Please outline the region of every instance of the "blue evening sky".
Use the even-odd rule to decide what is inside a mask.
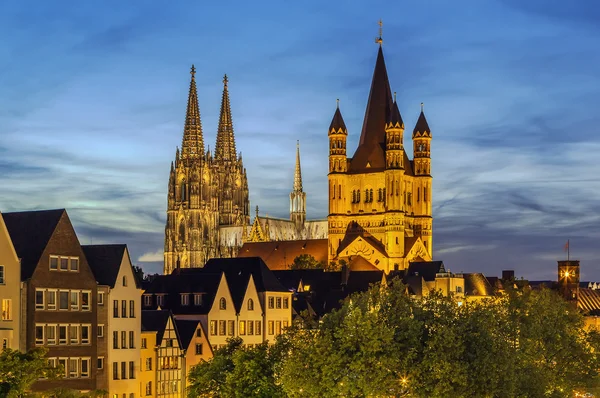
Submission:
[[[384,19],[384,50],[389,75],[410,137],[422,101],[433,133],[432,155],[434,234],[434,255],[453,271],[479,271],[496,276],[504,269],[516,269],[516,275],[534,279],[556,278],[556,260],[563,258],[563,243],[571,239],[571,257],[581,259],[583,279],[600,279],[600,3],[594,0],[285,1],[37,1],[3,1],[0,6],[0,211],[67,208],[82,243],[128,243],[133,261],[152,273],[161,269],[169,165],[181,140],[191,65],[195,63],[205,142],[214,148],[223,74],[228,73],[236,140],[249,176],[251,208],[258,204],[262,213],[287,218],[293,178],[295,141],[300,140],[309,219],[327,216],[327,130],[338,98],[349,132],[349,156],[357,145],[376,54],[377,20]]]

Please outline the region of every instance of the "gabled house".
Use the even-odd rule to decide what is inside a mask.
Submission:
[[[21,347],[25,350],[42,346],[48,348],[50,361],[56,365],[62,365],[65,370],[65,378],[58,381],[41,380],[34,384],[34,390],[39,391],[60,387],[84,391],[96,389],[97,361],[97,284],[66,211],[62,209],[55,210],[2,213],[3,219],[21,263],[21,281],[23,285],[23,293]]]
[[[156,332],[155,361],[155,384],[154,389],[156,397],[177,398],[186,396],[184,388],[184,365],[182,360],[185,354],[185,350],[181,344],[181,340],[176,325],[175,320],[171,312],[167,310],[142,310],[142,332]]]
[[[142,291],[134,274],[130,257],[126,244],[113,244],[111,245],[86,245],[82,247],[88,262],[96,278],[98,285],[98,389],[104,389],[115,395],[129,397],[136,394],[139,388],[138,377],[140,366],[141,297]],[[117,372],[112,371],[116,366]]]
[[[19,339],[21,328],[21,277],[20,262],[2,217],[0,213],[0,303],[1,307],[0,328],[0,349],[4,349],[9,348],[15,350],[19,350]]]
[[[190,320],[176,319],[175,322],[180,339],[183,354],[183,361],[182,368],[185,379],[184,386],[187,389],[189,382],[188,376],[191,369],[195,366],[203,361],[207,361],[212,358],[213,352],[209,342],[207,334],[200,321],[196,320]]]

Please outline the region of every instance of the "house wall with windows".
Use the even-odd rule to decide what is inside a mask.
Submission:
[[[264,339],[272,343],[274,343],[276,337],[291,325],[292,317],[291,305],[292,299],[292,292],[274,292],[267,291],[260,293],[261,300],[264,310],[264,327],[263,333]]]
[[[0,349],[10,348],[16,350],[20,349],[20,343],[19,339],[21,327],[21,291],[20,262],[5,225],[1,213],[0,216],[0,303],[1,307],[0,330]]]
[[[140,338],[140,354],[138,378],[139,386],[139,396],[145,398],[152,398],[156,397],[156,374],[157,370],[156,353],[156,343],[157,331],[141,331]]]
[[[264,341],[263,332],[264,313],[260,298],[252,275],[250,276],[247,287],[240,308],[238,316],[238,336],[244,340],[244,345],[249,346],[253,346],[261,343]]]
[[[186,379],[186,387],[190,385],[189,378],[187,377],[192,368],[202,362],[210,360],[213,356],[213,351],[208,338],[206,331],[200,322],[198,322],[196,329],[185,350],[185,359],[184,363],[185,367],[185,371],[184,375]]]
[[[209,340],[212,347],[213,351],[227,344],[227,339],[238,335],[237,330],[237,316],[234,304],[225,275],[222,273],[218,288],[215,294],[213,304],[208,314],[208,324]]]
[[[109,340],[108,321],[111,309],[108,303],[109,286],[98,286],[97,301],[97,317],[98,321],[97,332],[97,353],[98,357],[97,362],[97,389],[109,391],[109,378],[111,375],[107,360],[108,360]]]
[[[114,286],[108,293],[107,302],[110,306],[107,322],[108,340],[108,362],[111,368],[108,384],[110,394],[126,395],[138,393],[139,385],[137,378],[139,371],[141,319],[141,289],[138,289],[127,250],[124,251]]]
[[[156,396],[162,398],[178,398],[183,396],[182,383],[182,361],[182,352],[178,337],[172,317],[169,317],[164,332],[163,336],[157,348],[157,362],[156,385],[157,385]]]
[[[44,391],[59,387],[83,391],[96,389],[97,359],[97,286],[93,273],[89,267],[70,220],[65,210],[53,210],[36,212],[6,213],[3,216],[14,243],[17,236],[20,241],[16,246],[19,257],[31,260],[31,251],[40,251],[35,264],[27,264],[32,275],[23,282],[24,293],[27,304],[21,310],[25,319],[24,346],[26,350],[36,347],[45,347],[49,350],[47,356],[53,364],[65,366],[65,378],[53,381],[43,380],[36,382],[33,387],[33,391]],[[48,238],[39,236],[44,229],[50,231]],[[37,231],[29,235],[20,233],[24,230]]]

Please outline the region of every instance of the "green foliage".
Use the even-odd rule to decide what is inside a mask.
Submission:
[[[588,391],[599,386],[600,352],[600,333],[584,330],[582,316],[551,290],[532,291],[528,289],[510,290],[501,296],[481,301],[468,301],[435,293],[423,299],[415,300],[405,295],[405,286],[394,280],[390,285],[383,287],[375,285],[368,292],[352,295],[339,310],[328,314],[318,323],[298,323],[271,346],[264,344],[252,349],[242,348],[240,339],[230,340],[228,346],[218,351],[213,359],[194,368],[191,377],[190,397],[332,397],[336,396],[351,397],[379,396],[444,398],[517,397],[571,397],[574,390]]]
[[[0,352],[0,396],[9,398],[18,397],[24,397],[26,393],[34,382],[43,377],[50,379],[58,378],[61,373],[62,369],[49,366],[46,356],[47,350],[43,348],[36,348],[24,353],[16,350],[6,349]]]
[[[290,266],[290,270],[314,269],[324,269],[325,265],[321,262],[317,261],[312,255],[308,254],[301,254],[295,258]]]
[[[87,393],[82,393],[76,390],[65,388],[57,388],[43,394],[39,397],[48,398],[102,398],[108,396],[108,391],[104,390],[97,390],[91,391]]]

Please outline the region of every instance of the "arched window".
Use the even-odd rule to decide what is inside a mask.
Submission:
[[[186,186],[185,181],[182,181],[181,186],[181,201],[185,201],[186,199]]]
[[[335,146],[335,142],[333,139],[331,143],[331,148],[334,149],[335,149],[336,145]]]
[[[123,276],[122,280],[122,284],[125,288],[127,285],[127,277],[125,276]]]
[[[369,193],[370,197],[369,202],[371,202],[372,204],[373,200],[373,189],[370,189]]]
[[[219,309],[222,310],[226,310],[227,305],[226,300],[224,297],[221,297],[219,303]]]
[[[252,299],[249,299],[248,302],[248,309],[249,311],[253,311],[254,309],[254,303]]]
[[[355,203],[356,201],[356,192],[354,189],[352,192],[352,203]]]
[[[357,203],[360,203],[360,190],[357,190]]]

